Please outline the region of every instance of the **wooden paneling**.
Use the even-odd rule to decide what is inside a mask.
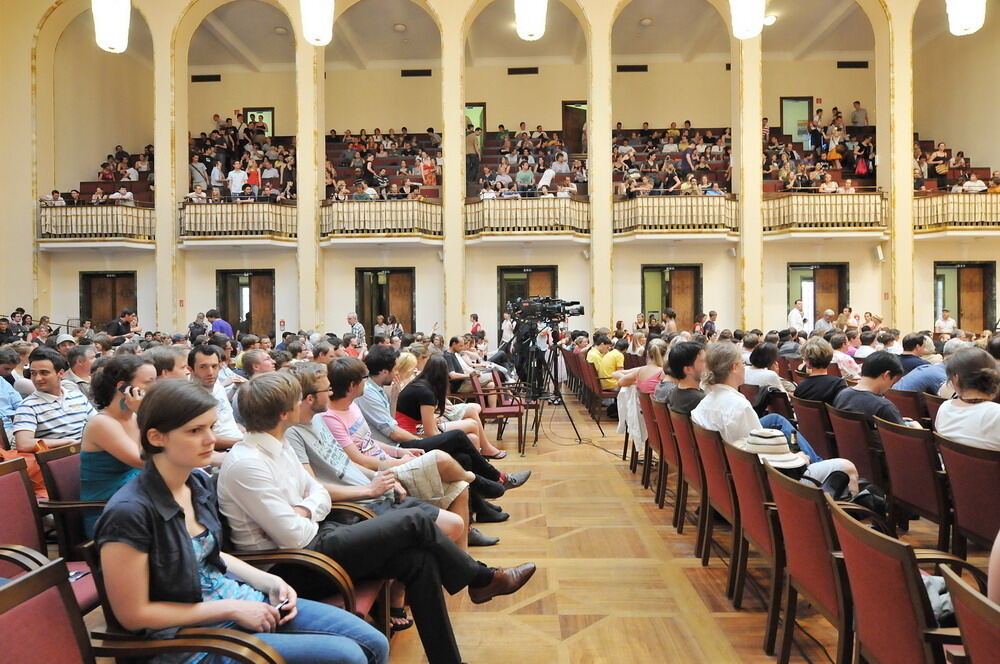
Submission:
[[[414,299],[414,274],[412,270],[401,270],[388,273],[388,309],[387,314],[395,315],[405,330],[415,330],[415,314],[413,305]]]
[[[259,336],[274,334],[275,328],[274,272],[264,273],[251,275],[249,279],[250,295],[250,320],[249,331]]]
[[[839,313],[842,305],[840,301],[842,271],[840,267],[826,267],[814,269],[815,312],[813,320],[818,321],[822,316],[824,310],[829,309]]]
[[[583,152],[583,128],[587,120],[587,111],[567,104],[582,103],[585,102],[564,102],[562,109],[562,122],[563,140],[569,153],[578,153]]]
[[[693,329],[698,306],[697,298],[698,290],[699,271],[695,268],[681,268],[670,271],[669,294],[670,306],[677,315],[677,330],[688,330]]]
[[[117,318],[123,309],[137,309],[136,282],[135,273],[110,273],[90,274],[82,273],[81,278],[81,303],[80,310],[82,318],[91,318],[95,329],[104,330],[110,322]]]
[[[547,269],[537,269],[528,273],[528,296],[555,297],[555,275],[553,270]]]
[[[985,279],[984,268],[980,266],[959,268],[959,301],[958,324],[963,330],[973,333],[981,333],[987,324],[985,320]]]

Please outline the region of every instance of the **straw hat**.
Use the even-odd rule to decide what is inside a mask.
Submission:
[[[767,461],[772,467],[788,469],[801,467],[806,464],[800,456],[791,452],[786,437],[781,431],[773,429],[756,429],[751,431],[743,447],[746,451],[758,454],[761,461]]]

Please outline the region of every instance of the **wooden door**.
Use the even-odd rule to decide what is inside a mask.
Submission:
[[[250,300],[250,310],[246,315],[250,322],[246,327],[249,332],[258,336],[268,336],[274,334],[275,328],[274,273],[254,273],[249,278]]]
[[[562,124],[563,140],[569,153],[583,153],[583,128],[587,118],[587,108],[580,108],[587,102],[563,102],[562,111]]]
[[[837,267],[815,268],[814,273],[815,310],[813,320],[818,321],[822,316],[824,310],[829,309],[839,313],[841,306],[840,300],[841,288],[841,269]]]
[[[395,316],[405,330],[413,331],[415,327],[414,296],[414,273],[410,269],[400,271],[393,271],[388,274],[388,309],[387,313]]]
[[[81,318],[92,319],[95,329],[104,330],[110,322],[116,319],[123,309],[136,309],[137,303],[135,273],[103,273],[93,274],[81,273],[81,295],[80,312]]]
[[[980,266],[959,268],[959,302],[958,323],[960,328],[968,332],[977,334],[982,332],[987,324],[985,320],[985,281],[984,268]]]
[[[535,270],[528,273],[528,296],[555,297],[554,272],[550,270]]]
[[[689,330],[693,329],[698,306],[697,302],[698,270],[694,268],[681,268],[670,271],[669,290],[669,296],[670,306],[677,315],[676,321],[678,330]]]

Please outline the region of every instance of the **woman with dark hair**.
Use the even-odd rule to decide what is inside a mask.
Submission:
[[[155,385],[144,398],[138,413],[139,439],[148,461],[144,470],[112,498],[98,523],[96,535],[108,598],[116,618],[125,628],[151,638],[175,632],[178,627],[199,626],[239,629],[253,634],[273,647],[289,664],[322,663],[382,664],[388,660],[387,638],[359,618],[331,605],[298,599],[294,590],[279,577],[263,571],[221,551],[222,529],[208,475],[198,471],[214,453],[215,438],[211,428],[216,418],[216,401],[209,392],[192,383],[169,378]],[[169,659],[171,663],[221,664],[230,660],[212,654],[202,653]]]
[[[143,466],[136,414],[146,391],[156,380],[156,370],[151,360],[134,355],[125,354],[112,358],[93,375],[91,385],[92,399],[99,412],[87,424],[83,432],[80,456],[80,499],[86,501],[108,500],[123,486],[140,472]],[[85,533],[91,537],[99,515],[98,511],[84,514]]]
[[[795,387],[783,382],[777,372],[777,366],[778,350],[776,345],[772,343],[765,343],[757,346],[750,354],[750,366],[746,367],[745,372],[744,383],[761,387],[772,387],[787,393],[793,391]]]
[[[935,419],[935,430],[942,436],[964,444],[985,449],[1000,450],[1000,404],[995,401],[1000,393],[1000,371],[994,358],[983,349],[973,347],[959,350],[946,361],[946,371],[948,379],[957,397],[942,404]]]
[[[445,341],[442,335],[437,333],[432,333],[430,337],[430,344],[438,350],[443,352],[445,349]]]

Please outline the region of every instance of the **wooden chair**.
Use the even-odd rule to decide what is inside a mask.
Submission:
[[[523,382],[504,382],[501,372],[495,369],[492,372],[494,385],[499,386],[513,394],[519,400],[525,411],[533,411],[533,420],[530,426],[534,433],[534,445],[538,442],[542,414],[546,400],[538,398],[532,398],[530,391],[530,386]],[[498,406],[508,406],[515,405],[514,400],[504,395],[498,395]],[[525,422],[525,431],[529,427]]]
[[[985,590],[986,575],[965,561],[949,554],[931,550],[917,550],[906,543],[866,527],[826,496],[841,549],[855,615],[857,660],[872,664],[903,662],[910,664],[941,664],[945,661],[943,645],[961,643],[955,630],[938,628],[919,569],[918,564],[947,565],[970,571]]]
[[[952,552],[964,558],[966,554],[966,539],[970,539],[978,545],[988,549],[992,546],[997,533],[1000,529],[1000,497],[1000,451],[977,448],[959,443],[935,434],[934,439],[942,458],[951,492],[954,512]]]
[[[666,486],[669,468],[673,467],[677,474],[677,488],[674,493],[674,513],[672,523],[676,529],[677,523],[677,498],[682,480],[681,463],[676,441],[674,436],[671,419],[666,405],[651,399],[651,409],[655,425],[659,435],[661,449],[660,466],[658,470],[656,500],[658,507],[663,508],[667,490]]]
[[[119,659],[140,658],[143,662],[158,654],[187,652],[192,653],[208,653],[228,657],[244,664],[284,664],[284,659],[270,646],[256,637],[237,630],[200,628],[181,630],[174,638],[149,640],[127,634],[120,639],[101,639],[91,642],[80,609],[75,600],[66,564],[60,559],[45,564],[0,587],[0,640],[3,644],[3,660],[20,664],[96,664],[98,656]]]
[[[649,488],[650,484],[653,464],[653,455],[655,454],[659,487],[660,477],[664,471],[662,443],[659,430],[653,417],[652,400],[650,395],[637,390],[638,400],[647,435],[646,443],[644,451],[644,464],[642,476],[642,488]],[[655,493],[659,493],[658,487]]]
[[[77,443],[37,453],[36,457],[50,500],[40,502],[39,508],[44,513],[51,512],[56,526],[57,539],[60,556],[69,561],[81,560],[78,547],[88,539],[85,534],[83,518],[86,513],[99,513],[106,501],[80,501],[80,453],[81,445]]]
[[[959,575],[947,567],[942,567],[941,572],[946,581],[959,625],[966,656],[972,664],[981,664],[994,661],[1000,651],[1000,605],[992,601],[961,579]]]
[[[826,407],[835,436],[837,449],[840,457],[845,458],[853,462],[860,476],[867,479],[884,489],[888,489],[882,455],[878,440],[866,416],[862,413],[840,410],[827,404]]]
[[[913,420],[920,423],[925,427],[930,428],[931,421],[928,413],[928,409],[923,400],[921,392],[903,390],[891,389],[886,392],[884,396],[896,406],[902,416]]]
[[[899,528],[902,512],[916,513],[938,525],[937,549],[947,552],[952,518],[946,478],[941,466],[939,456],[934,444],[932,432],[926,429],[918,429],[891,423],[876,417],[876,425],[885,459],[891,490],[887,490],[888,516],[894,527]]]
[[[777,414],[783,417],[796,427],[797,425],[797,419],[791,405],[789,396],[786,392],[772,388],[769,392],[768,402],[767,407],[769,412]]]
[[[472,386],[474,395],[481,409],[480,415],[483,420],[496,419],[498,424],[497,435],[497,441],[501,440],[508,420],[516,418],[517,428],[517,445],[519,454],[524,455],[525,449],[525,435],[524,426],[525,408],[521,398],[508,389],[501,387],[484,388],[477,378],[471,378],[470,382]],[[498,405],[491,407],[487,404],[489,395],[497,395]],[[501,406],[501,400],[507,404]]]
[[[835,438],[833,434],[826,406],[823,402],[807,400],[792,396],[790,402],[798,423],[798,428],[818,455],[825,459],[835,458],[839,456],[837,451]]]
[[[921,395],[927,409],[931,427],[933,430],[933,425],[936,420],[937,414],[940,407],[947,399],[946,399],[935,394],[924,393]]]
[[[704,474],[694,437],[693,426],[688,415],[670,409],[669,413],[681,463],[682,478],[679,478],[676,502],[675,525],[678,534],[682,534],[687,514],[687,502],[689,490],[693,487],[699,493],[699,502],[697,516],[697,532],[695,554],[699,559],[702,555],[701,543],[704,524],[708,510]]]
[[[20,564],[12,560],[0,561],[0,577],[12,578],[48,562],[48,558],[43,552],[47,550],[40,511],[28,476],[26,463],[23,457],[0,463],[0,502],[4,511],[0,524],[0,544],[8,548],[14,547],[22,552],[24,562]],[[86,614],[98,605],[97,593],[90,570],[85,562],[73,561],[66,564],[70,572],[83,572],[88,573],[73,582],[71,586],[81,610]],[[64,509],[62,505],[49,509],[54,514]]]
[[[730,552],[729,574],[726,593],[727,597],[734,597],[737,573],[741,563],[740,558],[742,535],[740,513],[724,449],[726,445],[718,431],[707,430],[697,425],[693,425],[694,438],[704,472],[707,513],[705,520],[705,526],[702,531],[701,562],[703,566],[708,564],[711,550],[714,515],[718,514],[731,525],[732,533]]]
[[[760,386],[749,384],[744,384],[739,385],[739,391],[746,399],[753,404],[759,392]]]
[[[768,598],[768,609],[763,646],[764,653],[774,655],[785,563],[780,526],[776,509],[772,501],[765,471],[757,455],[740,449],[732,445],[726,445],[725,449],[739,510],[742,529],[741,546],[733,599],[734,608],[740,609],[747,572],[748,544],[752,545],[769,564],[771,572],[771,586]]]

